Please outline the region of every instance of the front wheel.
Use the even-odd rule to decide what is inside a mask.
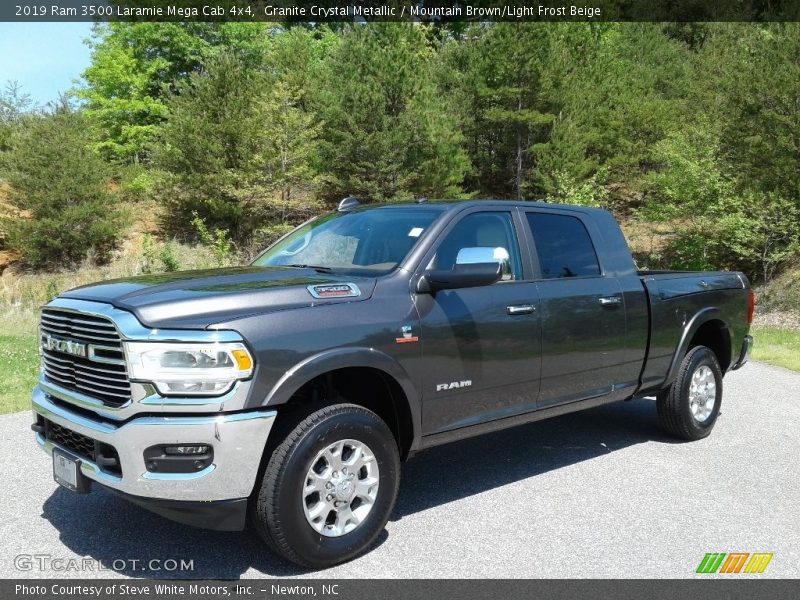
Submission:
[[[329,567],[351,559],[363,552],[374,542],[386,525],[395,501],[399,484],[399,453],[394,437],[386,424],[374,413],[362,407],[349,404],[327,406],[309,415],[293,429],[271,455],[255,500],[253,515],[256,529],[260,535],[276,552],[299,565],[315,568]]]
[[[657,397],[657,409],[660,426],[668,433],[676,437],[687,440],[698,440],[709,435],[715,424],[720,409],[722,398],[722,372],[715,354],[706,346],[697,346],[688,351],[681,364],[676,379],[668,389],[661,392]]]

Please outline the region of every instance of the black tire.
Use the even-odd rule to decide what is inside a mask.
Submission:
[[[709,435],[715,424],[721,407],[723,375],[717,358],[713,351],[704,346],[698,346],[689,350],[680,365],[677,376],[672,385],[657,396],[657,408],[659,424],[665,432],[675,437],[686,440],[699,440]],[[703,366],[707,366],[711,371],[715,380],[716,390],[714,406],[707,418],[701,421],[693,416],[690,404],[690,387],[694,373]]]
[[[368,549],[384,529],[394,505],[399,485],[400,461],[397,444],[388,426],[374,413],[360,406],[349,404],[338,404],[325,407],[310,414],[292,429],[270,455],[260,484],[252,503],[251,517],[254,525],[261,538],[278,554],[299,565],[311,568],[326,568],[352,559]],[[367,445],[374,455],[378,466],[378,484],[377,495],[370,511],[355,529],[338,537],[327,537],[313,528],[306,517],[303,505],[303,487],[312,461],[321,451],[337,441],[347,439],[356,440]]]

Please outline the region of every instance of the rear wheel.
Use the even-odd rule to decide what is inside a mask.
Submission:
[[[338,404],[315,411],[299,423],[276,448],[269,459],[253,507],[253,520],[258,533],[275,551],[291,561],[306,567],[324,568],[349,560],[368,549],[385,527],[394,504],[399,484],[399,451],[394,437],[386,424],[374,413],[358,405]]]
[[[668,433],[679,438],[689,440],[697,440],[709,435],[715,424],[720,409],[722,397],[722,372],[715,354],[706,346],[696,346],[688,352],[681,363],[676,379],[670,387],[659,394],[657,398],[657,407],[660,426]]]

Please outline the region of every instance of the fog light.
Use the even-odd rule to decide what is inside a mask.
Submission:
[[[201,471],[213,464],[214,454],[212,445],[198,444],[183,444],[179,445],[163,445],[151,446],[144,451],[143,457],[146,468],[149,472],[164,473],[188,473]]]
[[[170,455],[188,455],[203,454],[209,451],[209,446],[205,445],[182,445],[178,446],[165,446],[164,449],[165,454]]]

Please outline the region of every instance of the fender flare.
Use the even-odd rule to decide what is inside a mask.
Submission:
[[[719,308],[715,307],[707,307],[697,312],[684,327],[680,340],[671,361],[664,383],[664,388],[675,380],[680,364],[688,349],[689,344],[694,336],[701,326],[719,316],[721,312]],[[731,335],[728,326],[722,321],[729,336]]]
[[[419,443],[421,428],[421,403],[417,390],[405,369],[395,360],[388,355],[374,348],[362,347],[348,347],[329,350],[310,356],[288,369],[268,393],[263,403],[264,406],[276,406],[286,403],[304,384],[318,376],[331,371],[344,368],[373,368],[384,373],[399,385],[406,397],[412,421],[411,450],[415,449]]]

